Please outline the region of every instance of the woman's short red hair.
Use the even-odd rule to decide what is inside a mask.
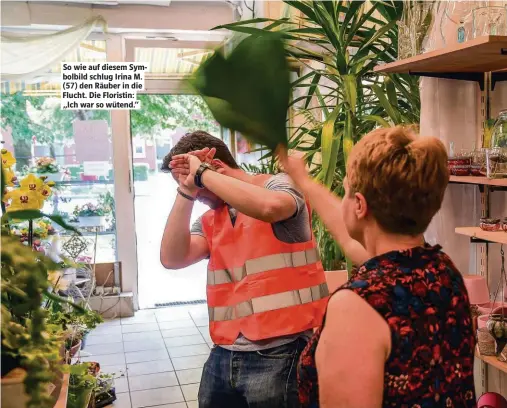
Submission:
[[[369,210],[381,227],[387,232],[406,235],[418,235],[425,231],[434,215],[440,208],[449,179],[449,173],[447,165],[447,153],[441,141],[433,137],[419,137],[409,128],[398,126],[397,127],[377,129],[364,136],[352,149],[347,164],[347,178],[351,194],[360,193],[365,197]]]

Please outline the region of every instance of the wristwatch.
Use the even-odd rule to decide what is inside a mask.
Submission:
[[[202,189],[205,187],[202,182],[201,177],[202,179],[202,174],[207,170],[213,170],[213,167],[208,163],[203,162],[198,168],[194,177],[194,183],[197,187]]]

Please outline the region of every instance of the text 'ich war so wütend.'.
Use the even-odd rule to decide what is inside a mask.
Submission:
[[[149,70],[148,63],[117,63],[113,62],[103,63],[92,62],[88,63],[77,63],[61,62],[61,110],[81,110],[85,109],[96,110],[111,110],[140,109],[141,105],[137,98],[137,92],[144,90],[145,72]]]

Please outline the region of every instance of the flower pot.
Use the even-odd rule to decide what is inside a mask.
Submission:
[[[503,305],[502,304],[501,302],[490,302],[485,304],[477,305],[478,312],[482,315],[487,315],[491,313],[498,313],[493,310]]]
[[[8,373],[8,374],[1,379],[1,406],[4,408],[21,408],[25,407],[28,401],[28,397],[25,391],[23,382],[26,374],[24,370],[20,368],[16,368]]]
[[[477,324],[477,327],[479,330],[483,328],[486,328],[488,320],[489,320],[489,314],[487,314],[479,316]]]
[[[79,216],[79,226],[82,227],[105,227],[106,225],[106,216]]]
[[[69,351],[69,354],[71,358],[75,356],[81,349],[82,343],[80,339],[76,344],[71,347]]]
[[[347,270],[338,270],[334,271],[325,271],[326,281],[328,286],[329,292],[329,293],[333,293],[335,291],[341,286],[348,281],[348,274]]]
[[[50,181],[57,182],[62,180],[64,176],[64,172],[60,172],[62,171],[55,173],[38,173],[37,176],[40,177],[46,177],[46,181]]]
[[[16,368],[10,372],[1,379],[1,408],[25,408],[29,399],[25,391],[23,382],[27,373],[21,368]],[[54,408],[65,408],[67,401],[67,394],[69,379],[69,374],[62,374],[60,373],[53,383],[48,385],[47,394],[51,396],[55,402]]]

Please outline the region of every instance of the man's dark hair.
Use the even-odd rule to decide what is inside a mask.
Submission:
[[[170,171],[169,165],[174,155],[185,154],[189,152],[206,148],[215,148],[216,152],[214,158],[218,159],[231,168],[240,168],[233,157],[226,144],[220,139],[211,135],[204,131],[196,131],[194,132],[185,134],[164,158],[161,168],[162,171],[166,172]]]

